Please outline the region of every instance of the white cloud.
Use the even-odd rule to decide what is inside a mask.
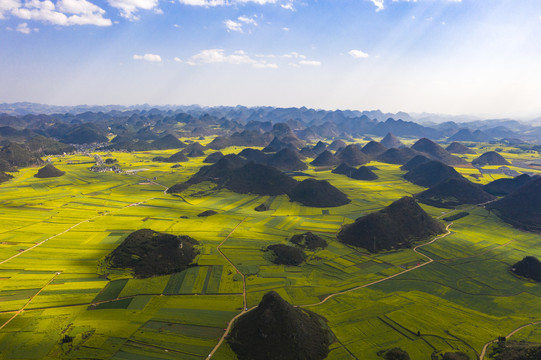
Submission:
[[[151,62],[161,62],[162,60],[160,55],[152,54],[147,54],[149,53],[142,55],[133,55],[133,59],[136,60],[141,60]]]
[[[134,22],[140,18],[135,14],[139,9],[148,10],[152,10],[158,6],[158,0],[107,0],[110,5],[120,10],[120,15]]]
[[[21,5],[19,0],[4,0],[0,1],[0,19],[4,19],[6,15],[4,14],[9,13],[10,13],[14,10],[19,8]]]
[[[254,18],[249,18],[245,16],[240,16],[239,15],[238,20],[246,24],[250,24],[256,26],[258,25]]]
[[[287,10],[294,11],[295,11],[295,8],[294,8],[292,3],[288,3],[286,4],[281,4],[281,7]]]
[[[229,19],[223,22],[228,30],[229,31],[233,31],[243,33],[243,25],[247,25],[258,26],[258,24],[254,18],[250,18],[245,16],[239,16],[236,21]]]
[[[296,52],[293,52],[289,53],[282,55],[282,57],[287,58],[304,59],[306,59],[306,56],[298,53]]]
[[[223,0],[180,0],[178,1],[182,4],[193,6],[202,6],[206,7],[223,6],[227,3]]]
[[[360,50],[357,50],[353,49],[348,52],[348,54],[354,58],[359,59],[364,58],[368,58],[369,56],[368,54]]]
[[[28,25],[26,22],[24,23],[19,24],[15,30],[18,32],[29,35],[32,31],[39,31],[39,29],[35,28],[33,29],[28,27]]]
[[[384,9],[384,0],[370,0],[376,7],[376,12],[380,11]]]
[[[204,50],[193,56],[188,60],[188,64],[192,65],[205,64],[217,63],[242,64],[252,64],[256,62],[256,60],[252,59],[243,52],[245,51],[236,51],[231,55],[226,55],[223,49],[210,49]]]
[[[320,61],[310,60],[300,60],[298,64],[300,65],[315,66],[320,66],[321,64],[321,62]]]
[[[291,30],[287,27],[283,27],[282,30],[287,32],[287,31]]]
[[[112,26],[111,19],[104,18],[105,10],[86,0],[61,0],[57,1],[56,6],[51,0],[31,0],[22,4],[18,1],[8,0],[2,0],[0,7],[0,18],[3,18],[8,10],[10,14],[19,18],[27,20],[33,20],[47,22],[56,25],[65,26],[80,25]]]
[[[226,64],[240,65],[247,64],[255,68],[278,68],[277,64],[268,63],[263,60],[256,60],[247,55],[244,51],[240,50],[236,51],[231,55],[227,55],[223,49],[206,49],[208,50],[203,50],[189,58],[187,62],[190,65],[213,64],[225,63]]]
[[[229,19],[224,22],[226,27],[229,30],[227,31],[243,32],[242,25],[242,24]]]
[[[182,63],[182,60],[180,58],[176,57],[175,56],[173,60],[178,63]]]
[[[180,3],[185,5],[196,6],[210,7],[221,6],[227,6],[231,5],[251,3],[255,3],[260,5],[273,4],[277,2],[277,0],[179,0]]]
[[[385,0],[368,0],[371,1],[376,7],[376,12],[381,11],[379,10],[384,10],[385,6],[384,5]],[[392,2],[412,2],[416,3],[423,0],[392,0]],[[442,0],[448,2],[460,3],[463,1],[461,0]]]
[[[250,3],[252,2],[261,5],[269,4],[273,4],[277,2],[276,0],[230,0],[231,3]]]

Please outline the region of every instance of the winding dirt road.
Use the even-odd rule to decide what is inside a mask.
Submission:
[[[412,250],[428,259],[428,261],[398,273],[376,281],[356,287],[338,292],[330,295],[325,298],[321,301],[317,303],[302,305],[299,307],[310,307],[320,305],[324,303],[333,297],[339,295],[371,286],[391,279],[398,276],[419,268],[427,265],[434,261],[433,259],[426,255],[418,251],[419,248],[425,246],[429,245],[440,239],[441,239],[451,234],[450,227],[454,223],[449,223],[446,228],[446,233],[442,235],[436,237],[430,241],[426,243],[418,245]]]
[[[418,248],[429,245],[440,239],[445,237],[451,234],[450,227],[453,223],[449,223],[446,228],[446,233],[436,237],[427,243],[421,244],[413,248],[413,251],[423,256],[428,259],[428,261],[401,272],[376,281],[353,288],[335,293],[328,296],[318,303],[303,305],[299,307],[307,307],[321,305],[333,297],[339,295],[374,285],[388,280],[426,265],[434,261],[432,258],[418,251]],[[228,324],[221,339],[210,353],[207,358],[211,358],[219,348],[229,333],[235,320],[246,313],[256,308],[257,306],[247,309],[246,304],[246,292],[245,277],[235,266],[222,252],[219,248],[221,247],[230,236],[246,219],[245,218],[233,229],[217,248],[220,253],[237,271],[243,278],[243,283],[244,305],[243,310],[232,319]]]
[[[514,335],[514,334],[523,329],[530,326],[541,324],[541,321],[538,321],[530,323],[521,326],[510,332],[510,333],[505,336],[506,340],[507,340]],[[481,354],[479,358],[480,360],[484,360],[484,357],[489,346],[494,343],[498,341],[499,340],[493,340],[486,343],[483,348]]]
[[[217,344],[209,354],[207,358],[210,359],[219,348],[222,344],[226,337],[228,335],[235,320],[247,312],[255,308],[248,309],[247,306],[246,287],[246,283],[245,276],[233,263],[221,250],[221,246],[225,243],[241,224],[249,217],[247,216],[240,222],[231,231],[217,247],[217,250],[224,259],[236,270],[237,274],[242,275],[243,287],[243,304],[242,311],[233,318],[229,322],[222,336]]]

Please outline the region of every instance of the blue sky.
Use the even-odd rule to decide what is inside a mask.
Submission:
[[[60,105],[91,104],[166,104],[307,106],[316,108],[424,112],[494,116],[533,117],[541,115],[541,0],[322,0],[317,1],[287,0],[0,0],[0,102],[28,101]]]

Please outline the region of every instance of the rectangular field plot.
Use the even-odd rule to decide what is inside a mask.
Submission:
[[[541,257],[540,235],[515,230],[481,207],[466,210],[471,214],[452,223],[451,234],[417,250],[406,249],[376,253],[340,243],[335,237],[340,228],[361,216],[379,210],[401,197],[425,190],[403,179],[399,165],[370,162],[379,178],[374,181],[360,181],[309,166],[305,173],[319,180],[327,180],[348,196],[352,203],[334,208],[307,207],[289,200],[288,195],[268,196],[237,194],[208,182],[194,185],[179,195],[164,194],[164,188],[186,180],[203,166],[203,157],[191,158],[176,170],[170,164],[151,161],[156,156],[169,156],[178,150],[110,154],[124,170],[141,170],[131,175],[89,172],[93,157],[74,155],[53,158],[54,164],[68,173],[62,178],[42,180],[33,177],[37,168],[23,169],[0,187],[0,262],[17,255],[0,266],[0,326],[26,306],[0,333],[1,359],[205,359],[223,334],[230,320],[243,310],[243,274],[248,308],[257,305],[265,293],[272,290],[294,305],[303,306],[325,317],[340,342],[332,343],[329,359],[365,359],[381,360],[378,351],[399,347],[407,351],[412,359],[429,360],[433,351],[462,351],[475,359],[485,342],[541,317],[541,288],[536,283],[513,276],[508,269],[526,255]],[[103,277],[103,259],[133,231],[145,228],[177,235],[188,235],[199,241],[199,254],[190,268],[175,274],[136,279],[127,270],[117,269]],[[326,239],[328,247],[305,252],[306,260],[298,266],[276,265],[266,247],[273,244],[296,246],[289,241],[293,235],[310,231]],[[478,169],[460,167],[459,171],[480,185],[502,176],[489,174],[473,179]],[[539,326],[521,330],[515,338],[541,341]],[[225,343],[213,358],[235,360],[235,355]],[[421,205],[430,216],[437,217],[450,210]],[[223,153],[237,153],[244,147],[228,147]],[[264,203],[270,209],[259,213],[253,208]],[[73,336],[73,343],[62,343],[63,335]],[[199,217],[206,210],[216,211],[215,215]],[[161,186],[148,182],[155,177]],[[506,153],[511,160],[522,157]],[[294,176],[299,182],[307,176]]]

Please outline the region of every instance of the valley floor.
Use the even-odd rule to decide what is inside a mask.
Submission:
[[[481,354],[486,343],[531,323],[514,334],[512,338],[541,342],[541,286],[512,275],[507,269],[526,255],[541,257],[541,236],[513,229],[482,207],[468,207],[469,215],[454,221],[447,234],[416,248],[374,254],[336,242],[336,234],[342,225],[353,222],[357,217],[380,209],[399,198],[425,190],[404,180],[399,166],[373,162],[378,181],[360,181],[310,167],[304,174],[329,181],[352,199],[350,204],[334,208],[312,208],[289,202],[287,196],[240,195],[226,190],[216,190],[210,182],[193,186],[179,196],[164,193],[165,188],[189,178],[202,164],[202,158],[195,158],[173,170],[170,164],[151,162],[152,157],[171,155],[174,151],[113,153],[122,169],[146,169],[132,174],[90,172],[87,156],[52,157],[54,165],[67,173],[59,178],[35,179],[36,168],[22,169],[0,188],[0,359],[170,359],[237,358],[223,339],[232,318],[258,304],[263,294],[273,289],[293,305],[304,306],[326,318],[337,340],[332,344],[329,359],[380,359],[377,352],[399,346],[414,359],[427,359],[451,351],[462,351],[474,359]],[[121,270],[104,277],[103,259],[131,232],[143,228],[196,238],[201,244],[195,266],[176,274],[138,280]],[[311,231],[327,239],[328,248],[310,253],[304,265],[293,267],[272,264],[263,249],[272,244],[286,243],[292,235]],[[451,211],[422,205],[428,213],[437,218]],[[205,218],[196,216],[207,209],[219,213]],[[260,213],[253,209],[263,202],[270,210]],[[481,175],[479,182],[489,182],[492,175]],[[458,169],[466,175],[475,169]],[[228,151],[237,153],[241,149],[229,147]]]

